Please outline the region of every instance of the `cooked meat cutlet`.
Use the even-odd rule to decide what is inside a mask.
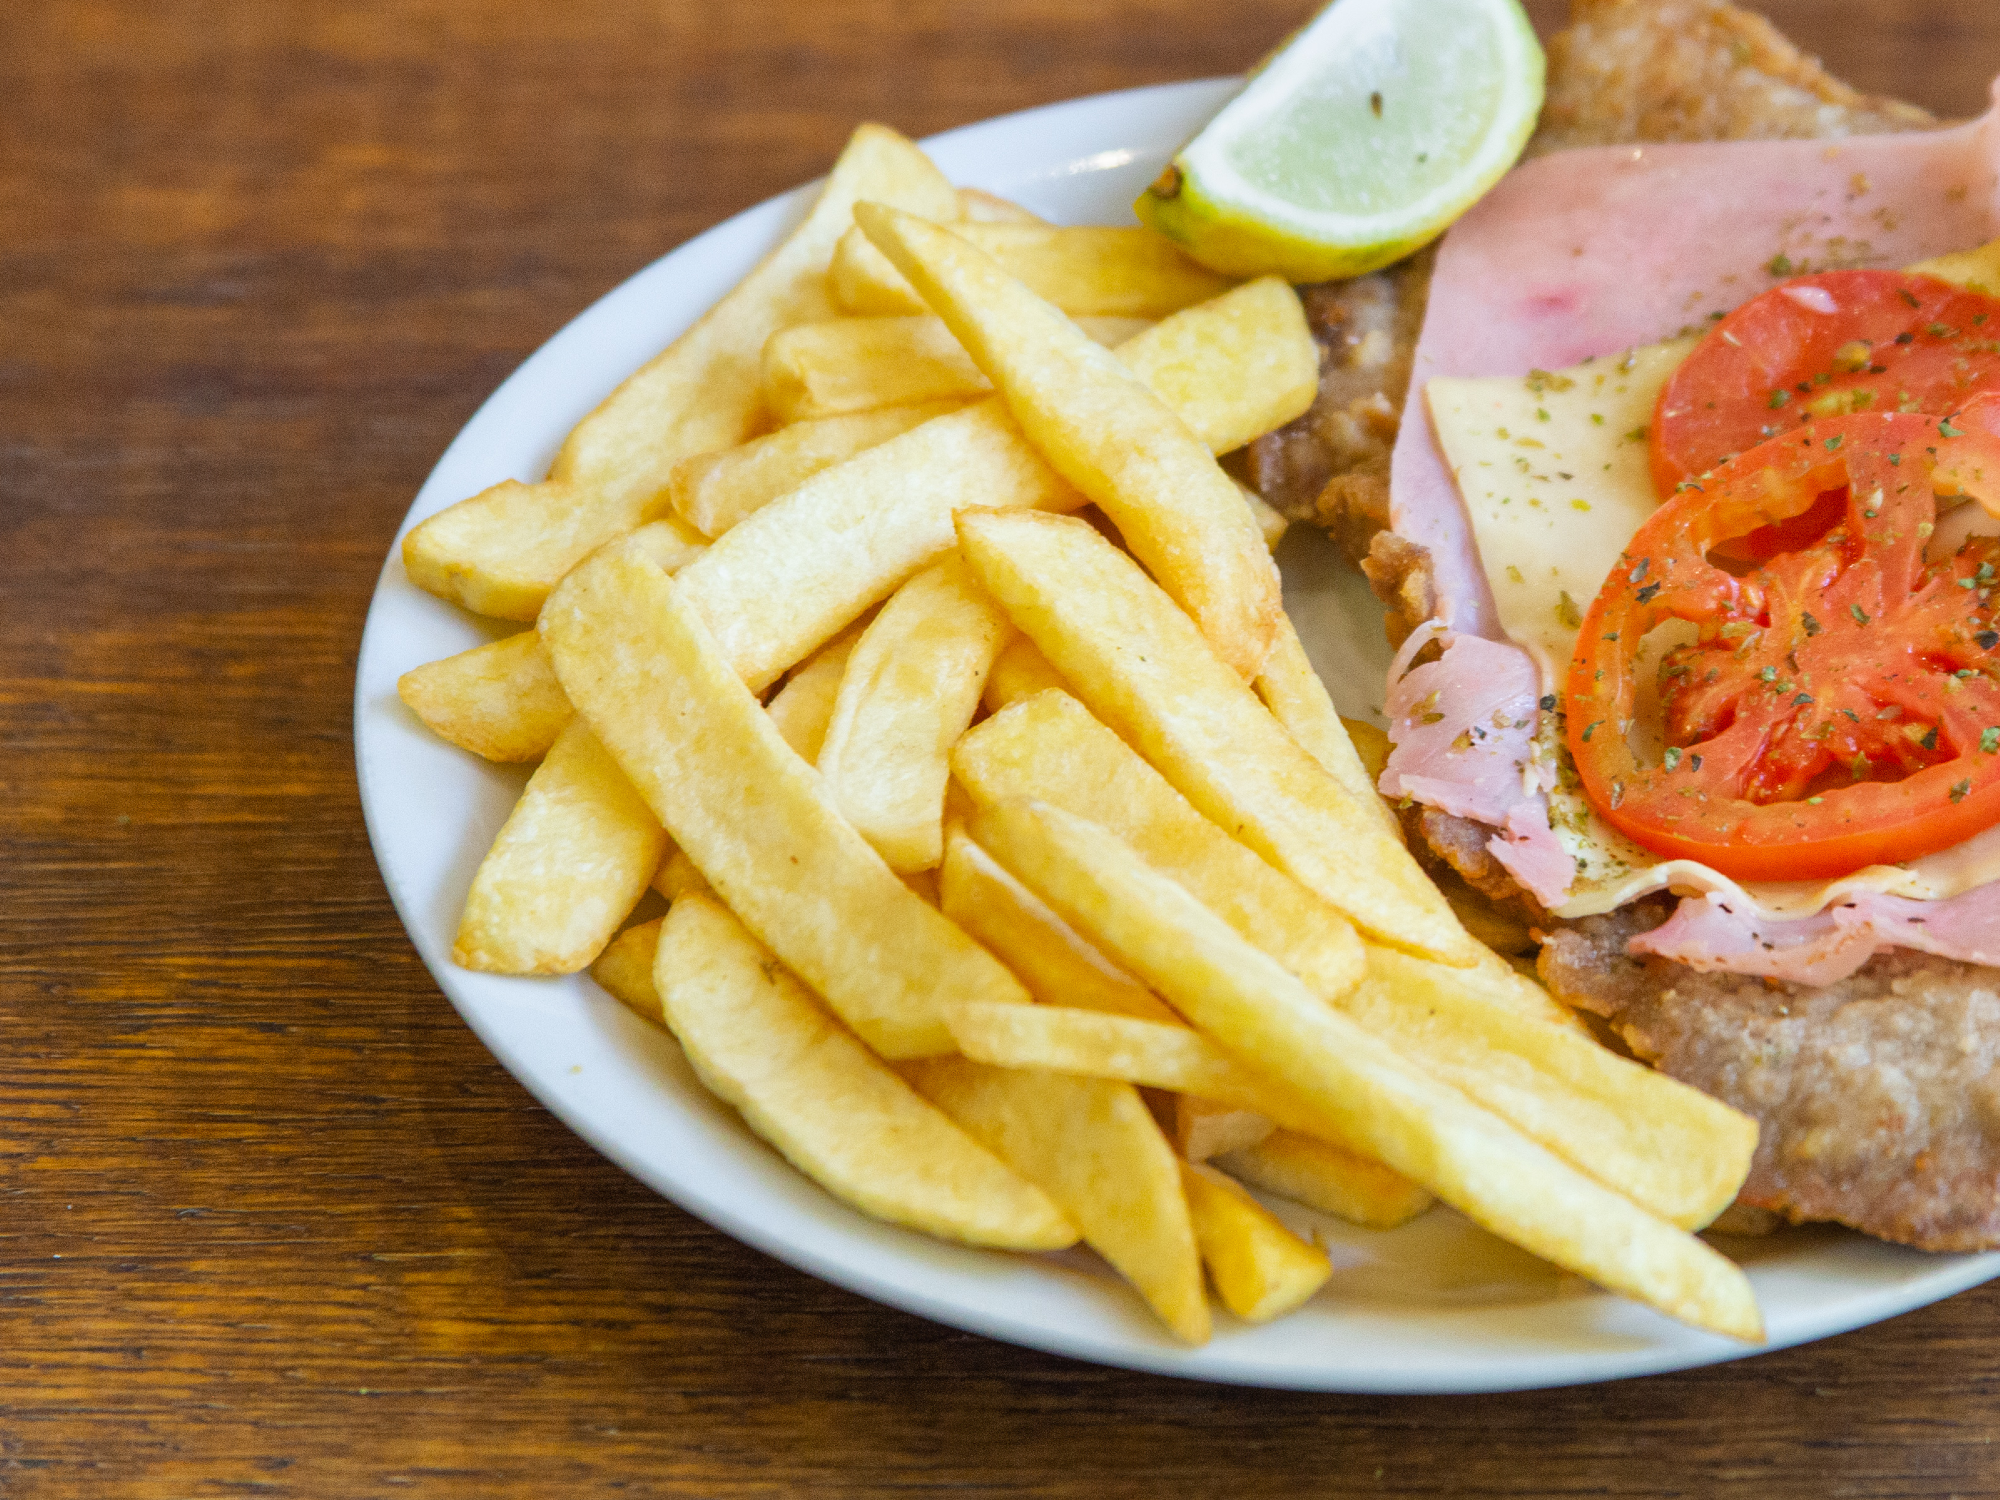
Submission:
[[[1923,128],[1937,122],[1917,107],[1863,95],[1833,78],[1760,17],[1718,0],[1572,0],[1572,25],[1549,42],[1546,104],[1529,154],[1579,146],[1654,141],[1835,137]],[[1431,614],[1434,598],[1425,551],[1389,532],[1389,456],[1399,425],[1427,294],[1432,256],[1423,254],[1373,275],[1303,289],[1311,325],[1322,349],[1321,385],[1313,407],[1293,423],[1252,443],[1247,459],[1251,484],[1284,515],[1324,526],[1365,573],[1388,611],[1388,632],[1397,644]]]
[[[1599,1017],[1639,1058],[1759,1118],[1760,1144],[1739,1204],[1799,1221],[1833,1221],[1924,1250],[1962,1250],[2000,1245],[2000,970],[1899,951],[1879,955],[1846,981],[1818,988],[1715,973],[1627,952],[1628,939],[1665,921],[1674,899],[1661,896],[1548,933],[1538,965],[1543,979],[1562,1002]],[[1835,137],[1925,128],[1935,121],[1908,104],[1864,96],[1829,76],[1761,18],[1717,0],[1572,0],[1572,26],[1550,42],[1547,103],[1529,153],[1638,141]],[[1388,470],[1429,284],[1429,255],[1365,278],[1305,290],[1309,316],[1322,349],[1322,384],[1314,408],[1292,425],[1259,441],[1248,456],[1253,483],[1288,516],[1324,525],[1371,579],[1397,643],[1435,610],[1427,553],[1389,530]],[[1485,849],[1492,830],[1430,808],[1405,812],[1413,848],[1446,880],[1456,876],[1502,909],[1536,920],[1540,912]]]
[[[1540,976],[1560,1001],[1604,1018],[1638,1057],[1760,1120],[1757,1154],[1738,1201],[1798,1221],[1837,1221],[1881,1238],[1931,1251],[1971,1250],[2000,1244],[2000,970],[1900,950],[1877,956],[1849,979],[1820,988],[1721,973],[1705,974],[1673,961],[1627,954],[1628,939],[1665,921],[1673,903],[1655,897],[1550,935],[1539,959]]]

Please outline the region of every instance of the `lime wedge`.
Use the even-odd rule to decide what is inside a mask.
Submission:
[[[1140,218],[1213,269],[1241,277],[1276,272],[1298,283],[1359,275],[1400,258],[1439,235],[1513,165],[1534,129],[1543,98],[1544,58],[1519,0],[1334,0],[1261,67],[1244,90],[1208,124],[1134,205]]]

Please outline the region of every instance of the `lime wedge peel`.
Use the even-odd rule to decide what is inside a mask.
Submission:
[[[1213,269],[1242,277],[1277,272],[1298,283],[1354,276],[1393,262],[1433,239],[1489,189],[1517,159],[1536,125],[1543,97],[1544,58],[1519,0],[1334,0],[1264,64],[1134,205],[1139,217]]]

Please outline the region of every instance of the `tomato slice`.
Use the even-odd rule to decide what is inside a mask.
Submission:
[[[2000,482],[2000,393],[1946,417],[1890,413],[1840,417],[1749,449],[1661,506],[1637,532],[1584,620],[1566,684],[1566,739],[1589,800],[1606,820],[1653,853],[1699,860],[1734,878],[1778,881],[1826,878],[1947,848],[2000,820],[2000,537],[1974,537],[1950,560],[1929,564],[1923,554],[1935,517],[1933,469]],[[1739,577],[1709,560],[1718,545],[1802,517],[1830,491],[1847,496],[1835,528]],[[1693,625],[1692,638],[1667,651],[1659,666],[1659,750],[1641,760],[1629,739],[1640,699],[1636,662],[1646,636],[1671,620]]]
[[[1663,497],[1740,453],[1816,421],[1868,411],[1946,415],[1964,406],[1976,391],[2000,386],[2000,300],[1929,277],[1890,271],[1852,270],[1795,277],[1749,301],[1714,327],[1663,387],[1650,430],[1654,481]]]

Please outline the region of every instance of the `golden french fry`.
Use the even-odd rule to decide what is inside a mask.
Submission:
[[[463,968],[506,974],[560,974],[576,972],[595,959],[644,892],[665,851],[667,836],[585,722],[574,719],[552,745],[474,876],[454,943],[453,960]]]
[[[1096,951],[961,831],[953,830],[948,836],[939,882],[941,910],[1009,966],[1038,1002],[1168,1022],[1178,1020],[1167,1006]]]
[[[1259,671],[1282,611],[1278,571],[1238,488],[1178,417],[1116,358],[1093,343],[1070,320],[962,237],[919,218],[878,204],[860,204],[855,223],[919,289],[1001,394],[1025,435],[1055,470],[1111,518],[1130,550],[1195,621],[1217,654],[1247,680]]]
[[[676,582],[628,550],[608,547],[566,578],[543,612],[539,627],[565,691],[641,795],[729,907],[883,1057],[904,1058],[951,1050],[941,1008],[958,999],[1030,1000],[1025,990],[997,960],[903,885],[834,808],[818,775],[792,751],[728,663]]]
[[[660,998],[653,980],[654,961],[664,917],[625,929],[615,937],[591,966],[592,977],[611,995],[643,1018],[661,1025],[666,1024]]]
[[[747,683],[757,692],[954,544],[952,513],[965,506],[1079,507],[1084,501],[1036,455],[997,398],[987,398],[828,469],[735,526],[680,576],[689,597]],[[1117,350],[1119,358],[1149,383],[1157,370],[1165,383],[1162,396],[1200,437],[1220,453],[1297,414],[1312,398],[1318,363],[1296,294],[1276,278],[1266,278],[1164,321]],[[1305,382],[1258,384],[1272,373],[1272,346],[1293,344],[1293,334],[1305,344]]]
[[[1458,972],[1377,949],[1370,954],[1368,980],[1337,1003],[1346,1014],[1411,1061],[1513,1124],[1527,1136],[1659,1217],[1685,1228],[1702,1228],[1733,1200],[1750,1166],[1759,1132],[1755,1120],[1660,1072],[1614,1054],[1576,1030],[1523,1015],[1462,982]]]
[[[1001,196],[976,188],[960,187],[959,192],[960,217],[967,222],[1040,224],[1048,222],[1030,210]]]
[[[538,761],[574,715],[536,633],[532,629],[415,669],[398,680],[398,695],[439,736],[496,762]],[[700,553],[706,545],[678,521],[666,520],[638,527],[629,539],[670,574]]]
[[[982,705],[990,715],[1010,705],[1049,689],[1067,692],[1067,686],[1047,660],[1027,637],[1017,634],[1011,637],[994,664],[982,694]]]
[[[1182,1181],[1199,1250],[1216,1292],[1229,1311],[1249,1322],[1264,1322],[1296,1308],[1314,1294],[1333,1273],[1327,1253],[1295,1235],[1272,1214],[1229,1179],[1207,1167],[1183,1161]]]
[[[1385,731],[1379,727],[1366,721],[1341,716],[1340,721],[1365,772],[1371,789],[1378,786],[1393,747]]]
[[[791,235],[685,333],[624,383],[570,433],[542,483],[503,482],[432,517],[408,533],[402,548],[406,572],[420,587],[484,614],[531,621],[558,580],[596,547],[645,521],[680,458],[742,443],[764,420],[758,363],[767,337],[781,325],[835,315],[823,272],[858,200],[885,201],[950,221],[958,212],[957,193],[915,145],[884,126],[864,125],[855,132],[808,216]]]
[[[1359,981],[1365,961],[1363,948],[1346,919],[1330,905],[1263,860],[1200,813],[1133,750],[1065,693],[1050,690],[995,714],[965,736],[951,754],[954,777],[982,807],[1027,795],[1103,823],[1317,992],[1331,999]]]
[[[1346,790],[1357,804],[1368,811],[1384,831],[1401,842],[1402,833],[1395,817],[1379,793],[1325,687],[1310,662],[1288,617],[1279,623],[1272,647],[1254,687],[1272,715],[1314,760]]]
[[[1239,483],[1237,488],[1250,512],[1267,549],[1274,553],[1289,528],[1289,520],[1253,490]]]
[[[761,689],[952,546],[951,514],[960,507],[988,503],[1073,505],[1081,502],[1033,452],[997,402],[992,399],[938,418],[813,477],[790,494],[754,513],[716,540],[706,558],[681,574],[687,597],[752,691]]]
[[[712,889],[687,854],[676,846],[671,848],[660,864],[652,880],[652,887],[670,902],[688,893],[712,894]]]
[[[1212,1157],[1257,1144],[1275,1131],[1275,1122],[1258,1111],[1225,1104],[1188,1094],[1174,1095],[1171,1139],[1178,1153],[1189,1161],[1204,1162]]]
[[[957,225],[966,238],[1041,296],[1070,314],[1159,318],[1220,294],[1233,282],[1196,264],[1163,237],[1137,227],[1026,225],[974,221]],[[864,315],[920,314],[931,310],[905,277],[862,234],[849,230],[834,251],[830,277],[837,300],[849,313]],[[942,223],[935,214],[919,215]]]
[[[1297,293],[1279,277],[1264,277],[1168,318],[1115,352],[1214,454],[1225,454],[1304,413],[1311,405],[1318,387],[1319,354]]]
[[[534,631],[528,630],[414,669],[398,678],[397,695],[436,735],[496,763],[540,760],[574,715]]]
[[[940,318],[914,315],[889,317],[854,317],[794,325],[772,334],[762,355],[765,402],[780,422],[794,423],[879,408],[954,399],[962,401],[991,394],[991,384]],[[1098,344],[1114,348],[1152,326],[1150,320],[1126,318],[1078,319],[1078,326]]]
[[[943,811],[950,750],[974,717],[987,672],[1012,628],[956,555],[950,555],[904,584],[882,608],[850,654],[817,764],[834,804],[898,873],[933,869],[943,857]]]
[[[1211,1039],[1175,1018],[1156,1020],[1053,1004],[1010,1006],[969,1002],[951,1007],[945,1016],[959,1051],[972,1060],[996,1066],[1104,1078],[1198,1096],[1244,1109],[1288,1111],[1291,1124],[1303,1125],[1310,1116],[1257,1074],[1244,1068]]]
[[[1257,1141],[1217,1153],[1212,1159],[1216,1168],[1256,1188],[1368,1228],[1389,1229],[1411,1220],[1434,1205],[1434,1196],[1411,1179],[1367,1157],[1307,1135],[1279,1129]]]
[[[739,1111],[751,1129],[837,1198],[875,1217],[971,1244],[1022,1249],[1054,1249],[1074,1243],[1077,1232],[1054,1202],[963,1132],[832,1020],[727,909],[709,898],[692,894],[674,903],[660,929],[653,978],[666,1020],[704,1084]]]
[[[1128,558],[1081,521],[1029,512],[968,511],[958,518],[965,558],[1019,629],[1032,639],[1095,715],[1141,753],[1196,809],[1384,943],[1468,966],[1492,956],[1463,931],[1444,899],[1379,819],[1307,754],[1208,645],[1189,618]]]
[[[773,724],[790,747],[809,764],[817,761],[832,719],[849,657],[861,637],[863,627],[857,624],[827,643],[806,662],[794,670],[766,707]]]
[[[1191,1344],[1205,1341],[1211,1331],[1197,1248],[1175,1158],[1136,1089],[1116,1082],[989,1068],[957,1058],[940,1058],[910,1065],[903,1070],[915,1088],[1019,1174],[1042,1189],[1080,1230],[1083,1240],[1129,1280],[1175,1334]]]
[[[1439,1082],[1317,996],[1106,830],[1043,803],[1014,802],[981,811],[973,835],[1062,916],[1250,1068],[1267,1073],[1372,1156],[1418,1182],[1484,1227],[1539,1256],[1684,1321],[1749,1341],[1762,1338],[1761,1317],[1744,1273],[1718,1253],[1578,1171],[1448,1084]]]
[[[1480,963],[1466,969],[1446,964],[1455,982],[1491,1005],[1589,1036],[1589,1028],[1576,1014],[1554,999],[1541,984],[1521,973],[1504,958],[1482,947]],[[1411,958],[1406,954],[1397,954],[1371,944],[1367,946],[1368,963],[1380,973],[1381,960]]]
[[[1180,1024],[1153,1025],[1047,1005],[1024,1007],[969,1003],[955,1007],[948,1018],[965,1056],[988,1064],[1113,1079],[1175,1092],[1174,1143],[1181,1155],[1194,1162],[1251,1153],[1237,1176],[1356,1222],[1385,1228],[1413,1216],[1431,1203],[1431,1195],[1404,1176],[1360,1153],[1342,1130],[1279,1083],[1245,1069],[1207,1037]],[[1268,1154],[1253,1151],[1268,1140],[1273,1142]]]
[[[661,516],[635,528],[620,539],[671,576],[706,551],[707,542],[698,532],[677,517]]]
[[[964,1056],[986,1064],[1116,1080],[1177,1093],[1176,1140],[1184,1157],[1200,1159],[1254,1144],[1277,1127],[1319,1140],[1353,1155],[1360,1149],[1342,1127],[1278,1081],[1243,1066],[1207,1036],[1175,1020],[1166,1024],[1051,1005],[1021,1007],[969,1002],[953,1007],[947,1018]],[[1378,1165],[1369,1186],[1378,1187],[1395,1174]],[[1203,1111],[1182,1108],[1190,1099],[1207,1101],[1216,1108]]]
[[[799,486],[811,476],[962,406],[964,401],[953,399],[849,413],[820,420],[798,422],[733,448],[693,456],[677,463],[670,478],[669,501],[678,517],[697,532],[709,537],[720,536],[745,517]]]

